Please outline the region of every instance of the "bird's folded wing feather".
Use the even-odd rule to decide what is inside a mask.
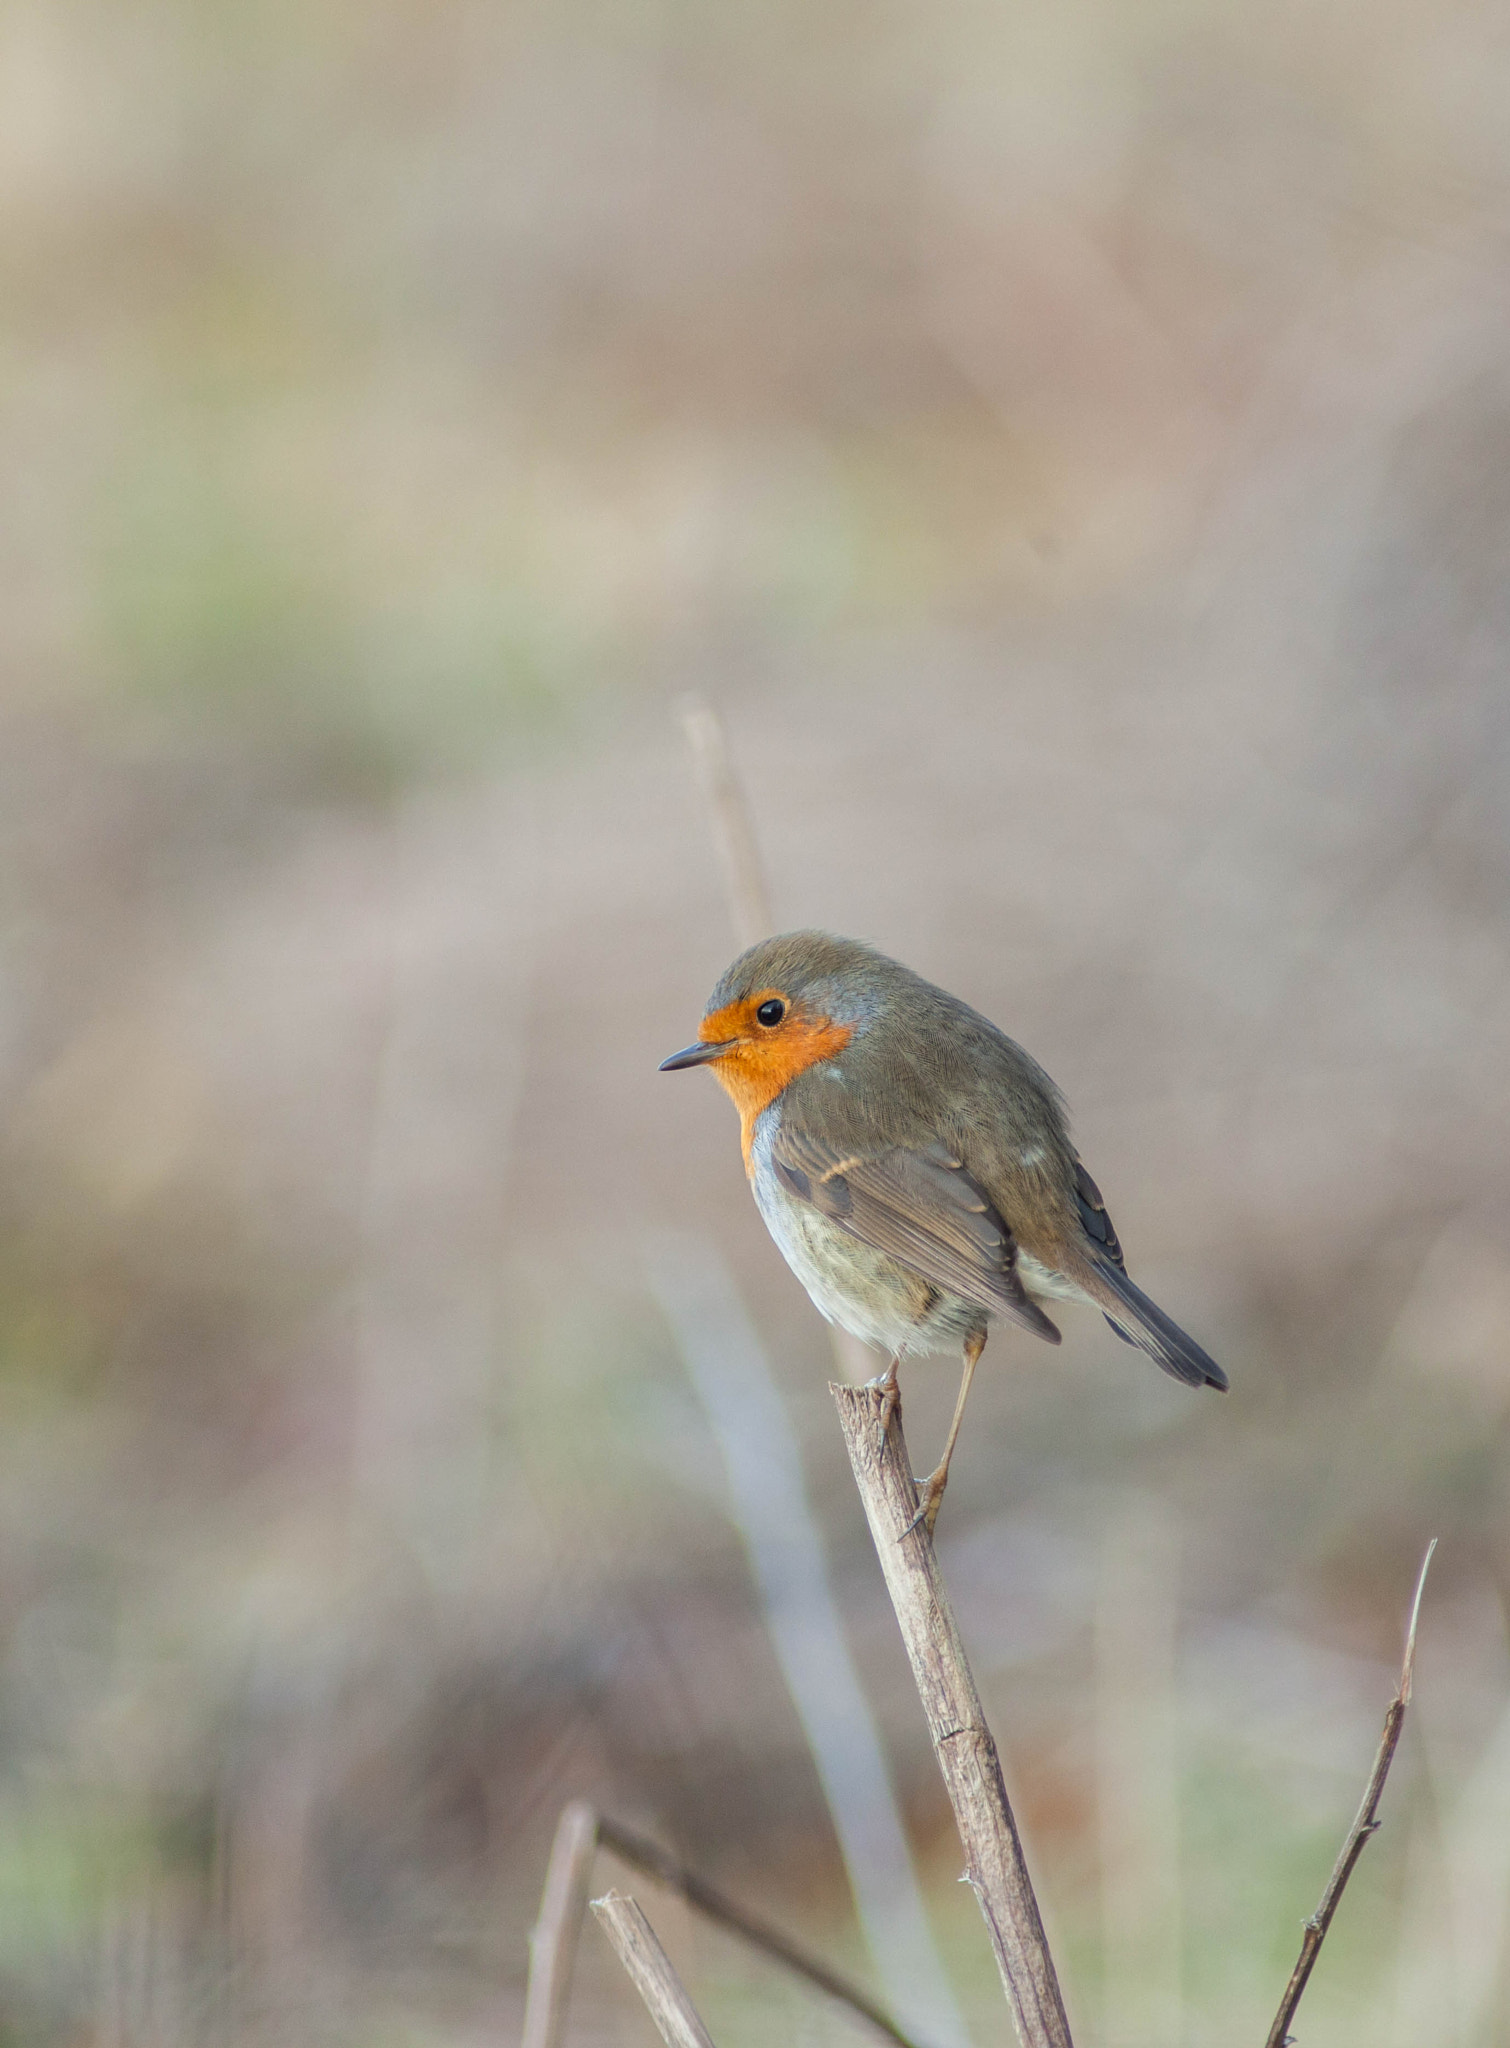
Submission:
[[[960,1161],[938,1144],[919,1150],[901,1147],[863,1153],[847,1152],[806,1131],[780,1130],[774,1142],[771,1162],[785,1190],[855,1238],[896,1259],[932,1284],[990,1312],[1010,1315],[1053,1343],[1059,1342],[1059,1330],[1026,1294],[1017,1270],[1013,1233]]]
[[[1081,1161],[1075,1157],[1075,1195],[1083,1227],[1098,1251],[1120,1269],[1125,1270],[1125,1261],[1116,1232],[1099,1189]]]

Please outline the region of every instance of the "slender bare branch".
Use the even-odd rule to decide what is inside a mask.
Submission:
[[[721,719],[702,698],[690,694],[681,705],[682,723],[693,757],[708,813],[711,832],[724,875],[728,900],[740,947],[747,947],[772,934],[774,924],[767,885],[749,808],[733,770]]]
[[[1071,2048],[1070,2032],[1051,1955],[1003,1781],[999,1759],[962,1646],[927,1525],[913,1522],[919,1503],[897,1408],[893,1407],[884,1435],[877,1425],[885,1407],[878,1390],[831,1384],[850,1459],[924,1707],[933,1743],[966,1853],[967,1875],[985,1917],[1006,1993],[1023,2048]]]
[[[612,1891],[590,1904],[669,2048],[713,2048],[713,2044],[675,1970],[636,1900]]]
[[[1388,1709],[1373,1767],[1356,1815],[1315,1913],[1305,1921],[1301,1949],[1264,2048],[1285,2048],[1292,2038],[1288,2031],[1343,1892],[1368,1840],[1379,1829],[1378,1808],[1411,1698],[1418,1619],[1426,1577],[1436,1546],[1435,1537],[1428,1545],[1418,1577],[1408,1623],[1399,1684]]]
[[[899,2048],[917,2048],[914,2038],[903,2032],[887,2012],[858,1986],[799,1945],[764,1918],[737,1904],[659,1845],[605,1817],[599,1820],[599,1841],[604,1849],[681,1895],[689,1905],[834,1998],[846,2004]]]
[[[591,1867],[598,1841],[599,1821],[594,1809],[585,1801],[573,1801],[562,1810],[553,1843],[538,1919],[530,1936],[530,1965],[521,2048],[558,2048],[564,2033],[565,2016],[577,1946],[585,1914]]]

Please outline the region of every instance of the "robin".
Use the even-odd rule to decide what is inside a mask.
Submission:
[[[1070,1141],[1064,1101],[1052,1080],[1021,1047],[969,1006],[866,944],[812,930],[763,940],[736,959],[711,994],[696,1042],[662,1062],[661,1072],[708,1065],[740,1111],[746,1173],[771,1236],[823,1315],[891,1357],[878,1380],[887,1420],[898,1399],[898,1370],[903,1357],[963,1346],[963,1377],[943,1456],[922,1486],[917,1519],[934,1526],[971,1383],[992,1318],[1005,1317],[1057,1345],[1062,1336],[1042,1305],[1053,1300],[1088,1303],[1102,1310],[1115,1333],[1187,1385],[1227,1389],[1223,1369],[1132,1282],[1102,1196]]]

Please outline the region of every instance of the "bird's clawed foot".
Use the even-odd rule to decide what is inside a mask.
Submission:
[[[948,1465],[947,1459],[923,1480],[919,1482],[919,1506],[901,1534],[905,1537],[920,1525],[926,1526],[928,1533],[932,1535],[947,1483]]]
[[[965,1340],[961,1383],[948,1436],[940,1462],[921,1484],[918,1509],[902,1533],[909,1534],[922,1523],[932,1533],[946,1486],[951,1459],[957,1442],[970,1386],[986,1340],[986,1333],[982,1328]]]
[[[877,1408],[878,1434],[878,1450],[884,1443],[891,1421],[900,1408],[900,1393],[898,1376],[899,1358],[893,1357],[884,1373],[876,1376],[864,1383],[867,1390],[881,1397]]]

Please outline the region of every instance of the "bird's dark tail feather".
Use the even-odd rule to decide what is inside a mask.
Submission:
[[[1120,1267],[1098,1259],[1097,1270],[1127,1312],[1127,1321],[1136,1326],[1129,1328],[1122,1318],[1108,1312],[1106,1319],[1119,1336],[1149,1353],[1165,1371],[1190,1386],[1210,1385],[1224,1392],[1230,1383],[1220,1366],[1127,1277]]]

